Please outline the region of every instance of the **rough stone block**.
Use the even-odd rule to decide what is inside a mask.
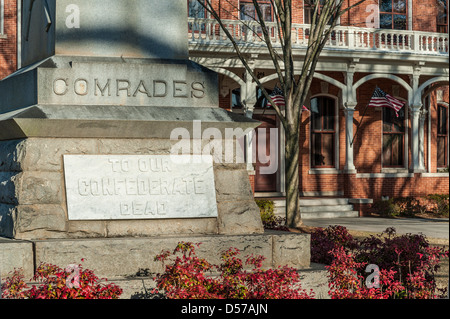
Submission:
[[[0,172],[20,172],[22,169],[21,165],[25,156],[25,148],[26,140],[12,140],[8,141],[4,141],[0,143]]]
[[[0,172],[0,203],[13,205],[17,205],[19,201],[18,200],[20,185],[18,185],[20,182],[20,178],[22,174],[15,172]]]
[[[259,209],[254,200],[242,200],[240,201],[224,201],[218,202],[218,211],[219,215],[218,220],[218,230],[219,234],[225,234],[229,235],[238,234],[248,234],[263,233],[263,228],[260,216]]]
[[[15,224],[15,220],[17,213],[17,211],[16,206],[12,205],[2,204],[0,202],[0,233],[2,237],[13,238],[15,234],[14,230]]]
[[[97,141],[94,139],[74,139],[68,138],[64,139],[52,138],[29,138],[24,143],[20,143],[19,147],[26,149],[21,152],[26,152],[21,162],[21,166],[22,170],[27,171],[56,172],[62,172],[62,155],[67,154],[95,154],[97,151]]]
[[[310,234],[295,234],[273,234],[273,263],[275,267],[282,266],[288,264],[294,267],[298,268],[302,268],[309,267],[310,255]]]
[[[37,204],[33,205],[20,205],[16,207],[16,218],[14,228],[15,234],[15,238],[19,239],[40,238],[54,238],[67,237],[66,231],[67,229],[67,217],[65,212],[60,205],[55,205],[51,204],[47,205],[43,204]]]
[[[230,169],[225,166],[219,167],[215,167],[215,171],[214,171],[216,187],[217,198],[219,201],[224,200],[244,200],[250,198],[252,198],[253,194],[251,188],[248,181],[249,180],[247,170],[246,172],[244,164],[242,164],[239,169],[234,168]]]
[[[24,279],[27,280],[31,279],[34,274],[33,259],[33,250],[32,243],[23,241],[11,240],[0,238],[0,277],[4,278],[10,274],[15,269],[22,269],[23,271]]]

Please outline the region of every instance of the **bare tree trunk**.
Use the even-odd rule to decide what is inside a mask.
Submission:
[[[286,168],[285,172],[286,184],[286,226],[293,228],[298,227],[302,225],[301,215],[299,205],[299,154],[300,150],[299,143],[299,128],[297,125],[293,125],[286,129],[285,148],[285,152]]]

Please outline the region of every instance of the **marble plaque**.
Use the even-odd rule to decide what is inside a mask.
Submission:
[[[168,155],[64,155],[65,186],[66,190],[68,214],[69,220],[108,220],[141,219],[196,218],[217,217],[217,209],[213,168],[213,161],[211,156],[181,155],[174,156]]]

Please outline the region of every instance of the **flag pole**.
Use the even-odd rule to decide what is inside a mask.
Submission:
[[[355,133],[352,140],[350,145],[352,146],[354,142],[356,136],[358,132],[360,126],[364,118],[369,105],[370,104],[367,104],[364,111],[360,121],[358,125]]]

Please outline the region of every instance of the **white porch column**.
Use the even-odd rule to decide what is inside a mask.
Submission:
[[[345,118],[346,136],[346,158],[344,170],[345,174],[356,174],[357,172],[356,168],[354,164],[354,150],[352,142],[354,136],[353,127],[353,121],[355,109],[357,104],[356,96],[356,90],[353,85],[354,85],[354,75],[356,71],[357,65],[359,61],[359,58],[353,58],[351,62],[348,64],[347,71],[345,75],[345,80],[346,88],[342,91]]]
[[[353,136],[354,135],[353,130],[353,119],[356,103],[354,102],[347,102],[344,111],[345,115],[346,131],[346,152],[345,173],[350,174],[355,174],[357,171],[354,165],[354,150],[352,142]]]
[[[424,163],[424,146],[425,142],[424,135],[424,125],[427,113],[427,111],[422,108],[421,113],[420,111],[419,128],[419,169],[423,172],[427,171],[426,170]]]
[[[257,84],[253,81],[251,77],[246,70],[245,77],[245,83],[241,87],[241,101],[243,104],[245,112],[245,116],[249,118],[253,118],[254,105],[255,105],[257,101],[256,94]],[[253,154],[253,143],[257,143],[254,139],[256,135],[253,130],[246,135],[245,140],[245,151],[247,171],[254,174],[253,158],[254,158],[256,154]]]
[[[422,137],[423,135],[423,124],[421,127],[420,122],[422,110],[422,106],[421,91],[419,88],[419,83],[421,72],[421,67],[426,63],[420,62],[414,66],[413,73],[411,77],[412,87],[412,96],[409,96],[411,120],[411,147],[412,159],[410,167],[410,171],[414,173],[424,172],[425,170],[422,158],[422,164],[421,166],[420,151],[420,132],[422,129]],[[423,138],[422,141],[423,144]]]
[[[419,143],[420,137],[420,123],[421,111],[422,103],[412,105],[410,109],[411,113],[411,145],[412,161],[410,169],[412,173],[424,172],[424,167],[421,168],[420,161]]]

